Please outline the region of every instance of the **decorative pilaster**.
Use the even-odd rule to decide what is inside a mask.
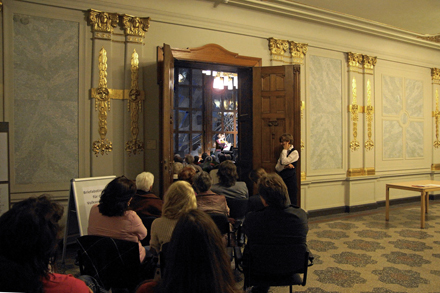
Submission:
[[[377,61],[377,57],[365,55],[363,55],[363,61],[364,73],[367,74],[373,75],[374,71],[374,66],[376,65]]]
[[[269,38],[269,48],[271,56],[271,61],[279,61],[284,62],[284,56],[287,51],[289,48],[289,44],[287,40],[282,40],[274,38]]]
[[[361,54],[350,52],[348,52],[347,55],[348,67],[348,71],[351,72],[359,72],[362,68],[363,55]]]
[[[291,64],[304,64],[304,59],[306,54],[308,50],[308,44],[303,43],[299,43],[292,41],[290,41],[290,49],[291,57],[292,61]]]
[[[116,13],[109,13],[95,10],[91,9],[89,12],[89,20],[94,36],[94,38],[111,40],[112,33],[117,26],[119,22],[119,15]]]
[[[350,105],[351,121],[352,119],[353,127],[353,139],[350,143],[350,149],[353,151],[359,150],[360,144],[357,140],[357,127],[358,119],[359,107],[357,103],[357,92],[356,79],[357,78],[353,77],[352,82],[352,94],[353,96],[352,101],[352,105]]]
[[[435,107],[434,116],[433,114],[435,121],[436,139],[433,144],[433,145],[435,148],[439,148],[440,147],[439,134],[439,119],[440,115],[439,106],[439,96],[438,89],[436,89],[435,98],[436,103]]]
[[[372,125],[374,109],[371,102],[371,86],[370,79],[368,79],[367,84],[367,105],[365,108],[366,119],[367,125],[367,134],[368,138],[366,142],[365,143],[365,147],[367,151],[372,150],[374,146],[374,143],[372,139]]]
[[[271,61],[280,62],[290,64],[300,64],[300,65],[304,64],[304,59],[306,54],[308,50],[308,44],[304,43],[300,43],[292,41],[273,38],[269,38],[269,49],[271,56]],[[286,55],[287,52],[290,55]]]
[[[440,69],[438,68],[432,68],[431,70],[432,82],[433,84],[437,84],[440,85]]]

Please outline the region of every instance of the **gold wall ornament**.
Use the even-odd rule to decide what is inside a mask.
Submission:
[[[304,119],[305,102],[306,101],[301,101],[300,114],[301,112],[301,119]],[[304,150],[305,148],[305,144],[303,140],[301,138],[301,150]]]
[[[100,140],[94,141],[93,144],[93,150],[96,156],[101,155],[107,154],[112,151],[112,142],[106,139],[107,129],[107,111],[110,111],[110,99],[109,90],[107,86],[107,54],[106,49],[102,48],[99,54],[99,81],[98,88],[95,92],[96,94],[91,98],[95,98],[95,110],[99,111],[98,117],[99,121],[99,128]]]
[[[440,170],[440,164],[433,164],[432,163],[431,168],[432,171],[436,171]]]
[[[363,63],[364,69],[365,74],[371,74],[371,76],[374,72],[374,66],[376,65],[377,61],[377,57],[373,56],[363,55]]]
[[[365,143],[365,147],[367,150],[372,150],[374,146],[374,143],[372,139],[372,125],[374,109],[372,105],[371,98],[371,86],[370,79],[368,79],[367,82],[367,105],[365,108],[366,117],[367,125],[367,131],[368,139]]]
[[[374,167],[371,167],[367,168],[352,168],[348,169],[346,175],[347,177],[366,176],[371,175],[375,175],[375,169]]]
[[[149,17],[145,18],[141,18],[128,15],[123,15],[122,18],[122,24],[126,35],[137,36],[143,37],[148,30],[150,26],[150,19]]]
[[[439,119],[440,115],[439,106],[439,98],[438,89],[436,89],[436,106],[434,114],[435,120],[436,135],[436,139],[433,144],[433,145],[435,148],[439,148],[440,147],[439,134]]]
[[[290,41],[290,51],[293,65],[294,64],[303,64],[303,61],[306,54],[308,50],[308,44],[304,43],[299,43],[292,41]]]
[[[358,72],[362,63],[363,59],[363,55],[358,53],[348,52],[347,55],[347,60],[349,64],[349,71],[353,71]]]
[[[133,154],[136,155],[144,150],[144,145],[142,141],[138,140],[139,130],[139,114],[142,110],[142,102],[144,99],[140,92],[138,83],[139,75],[139,60],[138,55],[134,49],[131,60],[131,89],[129,95],[128,111],[131,113],[131,129],[132,139],[127,142],[125,149],[129,155]]]
[[[289,45],[287,40],[282,40],[274,38],[269,38],[269,48],[271,56],[271,61],[282,61],[284,60],[284,56],[288,49],[289,49]]]
[[[431,71],[431,73],[433,84],[440,84],[440,69],[438,68],[432,68]]]
[[[101,32],[112,33],[114,28],[116,27],[119,22],[119,15],[116,13],[109,13],[90,9],[89,12],[89,20],[94,32]]]
[[[353,98],[351,108],[351,119],[353,122],[353,139],[350,143],[350,147],[352,151],[356,151],[360,147],[360,143],[357,140],[357,129],[358,115],[359,109],[357,103],[356,82],[356,80],[353,76],[352,84],[352,88]]]

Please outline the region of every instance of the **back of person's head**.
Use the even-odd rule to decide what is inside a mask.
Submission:
[[[186,181],[192,185],[193,183],[193,178],[196,173],[196,169],[192,166],[186,166],[188,167],[184,167],[178,175],[178,179]]]
[[[177,181],[171,184],[164,197],[164,202],[163,206],[162,215],[170,219],[177,219],[183,214],[187,212],[192,209],[197,209],[197,204],[194,190],[190,184],[186,181]]]
[[[14,204],[12,208],[0,217],[0,292],[43,292],[43,288],[42,279],[49,277],[49,266],[55,262],[55,257],[57,253],[57,235],[60,229],[58,223],[63,214],[63,207],[50,199],[49,195],[45,194],[38,197],[32,197]]]
[[[192,210],[181,216],[173,231],[167,254],[167,263],[162,285],[163,290],[158,292],[175,293],[191,292],[194,293],[228,293],[239,292],[235,287],[235,281],[233,277],[230,262],[220,233],[217,227],[209,215],[202,211],[198,210]]]
[[[187,154],[185,157],[184,161],[188,164],[193,164],[194,162],[194,158],[191,154]]]
[[[102,192],[101,195],[98,207],[101,214],[107,216],[111,217],[116,216],[123,216],[128,207],[128,203],[135,194],[137,190],[135,182],[123,176],[114,179],[109,183],[107,185]]]
[[[180,162],[174,162],[173,167],[173,174],[178,174],[182,171],[183,167],[183,164]]]
[[[280,143],[285,141],[291,144],[293,144],[293,136],[291,134],[287,133],[286,133],[282,135],[281,135],[279,139],[279,141]]]
[[[227,187],[230,187],[234,185],[238,177],[237,170],[235,165],[232,161],[228,160],[226,160],[220,164],[218,169],[217,176],[218,176],[220,185]]]
[[[208,156],[208,154],[206,152],[202,154],[202,160],[205,160]]]
[[[154,176],[152,173],[148,172],[143,172],[139,174],[138,174],[136,178],[136,186],[138,190],[142,190],[147,192],[150,191],[152,186],[153,186],[154,180]]]
[[[207,191],[211,188],[212,184],[212,179],[210,175],[205,171],[204,171],[197,173],[194,177],[194,182],[193,184],[198,193],[206,192]]]
[[[257,184],[259,179],[263,176],[267,174],[264,168],[260,167],[253,170],[249,173],[249,179],[250,179],[255,183]]]
[[[221,163],[225,161],[226,161],[226,155],[222,153],[221,152],[218,156],[219,162]]]
[[[175,154],[173,158],[174,160],[174,162],[178,162],[183,163],[183,158],[179,155],[181,154]]]
[[[199,163],[199,156],[194,156],[194,163],[197,163],[195,164]]]
[[[269,206],[277,208],[284,208],[288,205],[289,201],[288,192],[287,188],[282,178],[278,174],[274,173],[268,173],[260,178],[258,182],[258,191],[260,195],[264,200],[267,204]]]

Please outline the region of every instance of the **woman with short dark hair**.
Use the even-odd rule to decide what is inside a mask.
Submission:
[[[220,164],[218,170],[217,175],[219,179],[219,183],[214,184],[211,189],[214,193],[225,195],[226,198],[234,199],[239,198],[248,198],[248,190],[245,182],[237,181],[238,175],[236,167],[234,163],[230,160],[226,160]]]

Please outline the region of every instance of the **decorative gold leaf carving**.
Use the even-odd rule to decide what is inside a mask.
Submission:
[[[289,47],[288,41],[286,40],[282,40],[274,38],[269,38],[269,48],[271,56],[271,60],[282,61],[283,61],[285,53],[286,53]]]
[[[435,140],[433,145],[435,148],[439,148],[440,147],[439,134],[439,118],[440,114],[439,107],[439,98],[438,89],[436,89],[436,98],[435,96],[436,102],[436,106],[434,114],[435,120],[436,136],[436,140]]]
[[[431,69],[431,73],[432,79],[434,84],[440,84],[440,69],[438,68],[433,68]]]
[[[114,28],[116,27],[119,22],[119,18],[117,13],[109,13],[95,10],[91,9],[90,11],[89,9],[89,20],[92,26],[94,32],[103,32],[112,33]]]
[[[97,91],[95,96],[91,96],[95,99],[95,110],[99,111],[98,117],[99,121],[98,120],[99,127],[98,131],[100,135],[100,140],[94,141],[93,144],[93,150],[96,156],[101,155],[107,154],[112,151],[112,142],[106,139],[107,129],[107,111],[110,111],[110,101],[109,90],[107,87],[107,54],[106,49],[102,48],[99,55],[99,82]]]
[[[351,108],[351,118],[353,122],[353,139],[350,143],[350,147],[352,151],[356,151],[360,147],[360,143],[357,140],[357,126],[359,109],[357,104],[356,81],[356,80],[353,76],[352,85],[352,90],[353,98]]]
[[[348,52],[347,55],[347,60],[349,64],[349,71],[358,71],[359,68],[361,63],[362,65],[363,55],[358,53]]]
[[[440,35],[434,35],[432,36],[420,37],[418,38],[433,42],[440,43]]]
[[[371,88],[370,79],[368,79],[367,82],[367,105],[365,111],[366,115],[367,127],[367,131],[368,139],[365,143],[365,147],[367,150],[372,150],[374,146],[374,143],[372,139],[372,125],[374,109],[371,102]]]
[[[144,146],[143,142],[138,140],[139,130],[139,114],[142,110],[142,105],[143,97],[139,89],[138,81],[139,77],[139,60],[138,55],[134,49],[131,60],[131,88],[129,96],[129,112],[131,112],[131,129],[132,139],[127,142],[125,149],[129,155],[133,154],[136,155],[144,150]]]
[[[124,30],[126,35],[135,36],[139,36],[143,37],[148,30],[150,25],[150,19],[149,17],[145,18],[141,18],[128,15],[123,15],[122,18],[122,22]]]
[[[308,44],[304,43],[299,43],[292,41],[290,41],[290,51],[292,58],[293,63],[296,64],[303,64],[303,60],[308,50]]]

